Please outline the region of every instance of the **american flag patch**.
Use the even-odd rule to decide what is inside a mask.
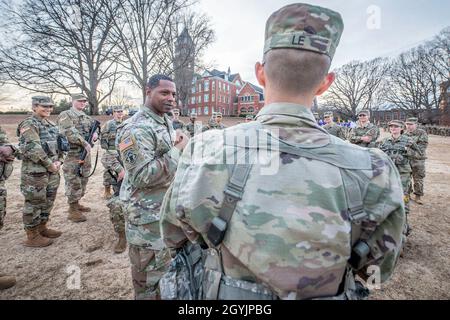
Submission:
[[[125,139],[119,144],[119,149],[121,152],[133,146],[134,144],[133,140],[129,137]]]

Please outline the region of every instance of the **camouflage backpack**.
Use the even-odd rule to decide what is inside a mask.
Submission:
[[[224,274],[221,266],[220,247],[237,204],[242,198],[247,180],[252,168],[251,164],[231,165],[231,175],[224,191],[226,196],[218,216],[213,219],[207,235],[209,241],[214,247],[202,249],[201,244],[188,244],[179,249],[167,272],[160,281],[161,297],[166,300],[228,299],[233,300],[268,300],[277,299],[276,295],[265,285],[230,278]],[[363,268],[370,250],[364,240],[368,239],[374,230],[361,222],[368,217],[363,208],[363,201],[369,180],[367,176],[363,174],[360,170],[370,170],[372,166],[368,150],[364,149],[357,149],[335,137],[330,136],[331,143],[316,148],[293,146],[278,140],[278,147],[272,150],[299,156],[332,164],[340,169],[347,201],[348,208],[347,212],[351,222],[352,254],[348,264],[343,294],[328,299],[360,299],[368,295],[367,289],[356,286],[353,273]],[[234,147],[245,148],[247,153],[248,146],[242,146],[234,144]],[[256,122],[252,125],[257,128],[261,125]]]

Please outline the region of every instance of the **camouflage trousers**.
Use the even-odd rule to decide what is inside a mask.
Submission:
[[[105,187],[110,186],[112,186],[115,182],[115,181],[114,177],[110,174],[109,170],[104,170],[103,175],[103,184]]]
[[[88,177],[91,170],[91,166],[90,155],[87,156],[85,164],[83,166],[83,175],[81,178],[77,173],[79,155],[69,153],[65,160],[63,165],[63,169],[65,181],[65,194],[68,199],[68,203],[70,204],[78,202],[85,194],[88,181]]]
[[[115,232],[117,233],[121,233],[125,232],[125,221],[122,203],[119,198],[118,193],[118,187],[116,182],[114,178],[113,185],[114,195],[107,203],[107,207],[109,208],[110,212],[110,219],[114,227]]]
[[[25,230],[32,229],[40,224],[48,221],[50,213],[53,207],[60,181],[60,173],[50,173],[38,173],[32,174],[26,173],[21,175],[21,183],[20,188],[25,200],[23,211],[23,221]]]
[[[166,249],[158,251],[130,244],[129,247],[129,254],[131,265],[132,280],[135,293],[135,300],[160,300],[159,281],[164,274],[171,260],[170,257],[169,250]]]
[[[424,180],[426,175],[425,166],[425,160],[413,160],[415,161],[411,161],[413,184],[410,188],[410,191],[414,193],[415,195],[419,196],[423,196],[424,194]]]
[[[410,193],[409,191],[411,187],[411,173],[400,173],[401,180],[404,197],[405,208],[405,212],[408,216],[410,209],[410,204],[409,206],[410,198]]]
[[[6,214],[7,195],[7,191],[5,185],[5,181],[1,179],[0,180],[0,230],[2,229],[4,222],[4,218]]]

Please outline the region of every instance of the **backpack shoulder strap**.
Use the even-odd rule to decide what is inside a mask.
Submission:
[[[232,172],[224,191],[225,195],[222,206],[219,212],[219,216],[214,218],[207,233],[208,240],[216,247],[222,243],[224,237],[238,201],[242,199],[245,187],[253,164],[247,163],[245,164],[235,164],[232,170]],[[250,151],[247,149],[246,154]]]

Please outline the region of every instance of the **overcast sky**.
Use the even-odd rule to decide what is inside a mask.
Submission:
[[[394,56],[421,43],[425,40],[430,40],[444,28],[450,25],[450,0],[444,0],[334,0],[318,0],[311,3],[330,8],[340,12],[344,20],[345,30],[333,62],[333,69],[353,60],[367,60],[381,56],[386,57]],[[198,9],[206,13],[211,19],[212,27],[216,32],[216,41],[208,50],[205,55],[205,62],[213,62],[216,68],[226,71],[230,66],[232,73],[240,73],[244,80],[257,84],[254,74],[254,68],[255,62],[261,60],[264,40],[265,23],[270,14],[282,7],[293,2],[284,0],[199,0]],[[13,89],[14,96],[19,98],[15,101],[9,101],[7,105],[0,102],[0,107],[29,107],[30,97],[22,90]],[[141,96],[137,95],[137,101]]]
[[[338,67],[352,60],[366,60],[382,56],[395,56],[403,51],[419,44],[424,40],[430,39],[444,28],[450,25],[450,1],[446,0],[336,0],[316,0],[309,3],[329,8],[339,12],[343,17],[345,28],[342,38],[333,62],[333,67]],[[231,66],[232,73],[240,73],[243,79],[257,84],[254,74],[254,62],[261,60],[264,41],[265,22],[271,13],[294,1],[276,0],[200,0],[199,6],[211,19],[212,25],[216,32],[216,41],[209,49],[205,56],[205,61],[214,61],[219,69],[225,71]]]

